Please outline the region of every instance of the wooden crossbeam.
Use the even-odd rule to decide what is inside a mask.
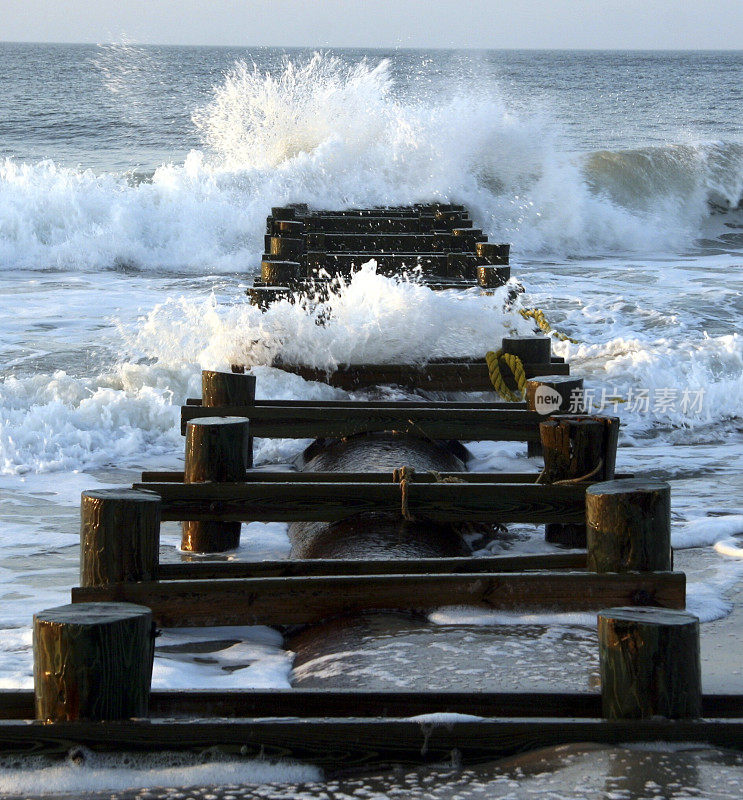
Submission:
[[[369,432],[394,432],[417,438],[440,440],[476,441],[485,440],[510,441],[539,441],[539,422],[545,418],[536,412],[524,410],[490,409],[469,408],[465,409],[448,409],[421,407],[406,409],[367,408],[362,404],[356,407],[256,406],[223,406],[217,411],[212,407],[183,406],[181,410],[181,429],[184,434],[187,422],[192,419],[217,416],[244,416],[249,418],[251,435],[260,438],[341,438]]]
[[[397,718],[440,712],[467,714],[482,717],[596,718],[601,716],[601,696],[597,693],[510,692],[470,691],[434,691],[295,688],[289,689],[184,690],[153,690],[150,695],[149,713],[153,717],[175,718],[196,717],[244,718],[283,717],[310,718],[314,717]],[[34,693],[30,690],[0,690],[0,720],[28,720],[34,717]],[[708,718],[743,718],[743,695],[710,694],[702,697],[702,716]]]
[[[311,719],[237,719],[232,721],[140,720],[117,722],[81,722],[31,725],[23,721],[0,721],[0,751],[6,754],[43,754],[64,757],[73,745],[83,745],[95,751],[156,751],[160,750],[197,751],[216,746],[227,752],[268,759],[290,757],[325,768],[327,777],[341,770],[377,764],[411,764],[447,762],[455,750],[464,763],[476,763],[542,747],[581,742],[612,744],[648,741],[679,742],[705,742],[713,746],[740,749],[743,738],[743,718],[665,721],[661,719],[611,721],[596,719],[514,717],[448,721],[439,725],[425,719],[333,718]]]
[[[488,557],[469,557],[401,559],[337,559],[271,560],[247,562],[231,561],[197,561],[159,564],[158,574],[159,580],[183,580],[232,579],[258,577],[286,577],[346,575],[423,574],[431,575],[451,573],[466,574],[555,570],[559,569],[578,570],[586,568],[586,553],[551,553],[543,555]]]
[[[260,469],[246,471],[245,482],[272,483],[276,482],[299,483],[389,483],[393,482],[392,472],[315,472],[281,471],[271,472]],[[417,472],[409,479],[415,483],[433,483],[442,480],[467,483],[513,483],[536,484],[539,477],[538,473],[514,473],[508,472],[496,473],[454,472],[433,473],[429,472]],[[174,483],[184,483],[184,471],[144,471],[140,483],[135,484],[135,488],[150,488],[142,484],[153,482]],[[632,476],[617,474],[616,478]]]
[[[430,575],[408,574],[397,575],[254,578],[234,580],[157,581],[113,584],[105,587],[77,587],[72,589],[72,602],[129,602],[150,607],[157,624],[166,627],[233,625],[275,625],[310,624],[336,616],[383,610],[407,610],[430,611],[442,606],[465,605],[493,610],[550,609],[565,611],[596,611],[607,607],[643,604],[682,609],[685,604],[685,575],[681,573],[627,573],[599,574],[584,572],[530,572]]]
[[[367,483],[209,483],[197,484],[153,483],[136,486],[156,492],[162,499],[161,517],[163,521],[202,520],[243,521],[337,521],[362,512],[399,514],[401,510],[401,492],[399,484]],[[514,523],[583,522],[585,518],[585,487],[577,484],[548,486],[521,484],[503,484],[415,483],[408,485],[408,511],[418,519],[440,522],[489,522]]]
[[[365,387],[388,384],[397,385],[413,390],[434,391],[473,391],[492,392],[493,389],[485,362],[465,363],[453,361],[445,363],[430,363],[423,367],[395,364],[371,364],[340,366],[333,372],[301,365],[292,365],[281,362],[273,363],[274,367],[296,374],[308,381],[325,382],[332,386],[349,391]],[[569,364],[552,362],[548,364],[523,364],[527,379],[543,375],[570,375]]]

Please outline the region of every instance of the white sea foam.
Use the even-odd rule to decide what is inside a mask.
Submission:
[[[330,55],[317,55],[306,61],[286,61],[282,72],[267,75],[239,61],[214,91],[212,102],[194,116],[204,138],[204,150],[191,152],[183,164],[164,164],[146,181],[132,185],[128,177],[60,167],[49,161],[32,164],[6,160],[0,167],[0,265],[8,267],[91,269],[125,266],[201,271],[243,271],[258,261],[262,223],[271,206],[300,199],[318,207],[406,203],[440,198],[467,203],[481,226],[494,237],[512,242],[518,251],[571,254],[661,250],[691,242],[707,215],[710,196],[721,206],[736,207],[743,192],[743,146],[719,142],[576,157],[565,152],[559,133],[538,114],[518,116],[504,101],[497,86],[474,82],[460,93],[427,100],[399,98],[387,61],[348,64]]]
[[[199,786],[257,785],[267,783],[289,783],[320,780],[323,775],[318,768],[293,762],[274,762],[254,759],[235,760],[213,753],[209,756],[190,755],[186,753],[166,752],[156,754],[126,753],[102,754],[78,746],[63,762],[40,756],[22,760],[17,757],[0,757],[0,795],[81,794],[91,792],[116,792],[128,790]]]

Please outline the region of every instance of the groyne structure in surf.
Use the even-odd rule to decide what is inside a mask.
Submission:
[[[552,351],[548,335],[504,338],[497,350],[480,360],[443,361],[422,366],[358,364],[326,374],[301,364],[276,364],[301,375],[353,389],[388,383],[421,390],[479,391],[492,386],[510,399],[490,402],[427,400],[419,393],[404,401],[280,401],[256,398],[256,379],[236,364],[232,372],[203,372],[201,398],[187,399],[181,414],[186,456],[183,472],[147,472],[131,488],[83,492],[81,509],[81,578],[70,605],[41,612],[34,619],[35,690],[0,694],[0,749],[6,752],[67,752],[74,743],[97,749],[135,750],[220,748],[241,755],[296,758],[319,764],[330,773],[378,764],[481,761],[532,748],[570,742],[693,741],[738,748],[743,740],[743,697],[702,694],[698,620],[685,611],[685,575],[672,570],[669,485],[616,472],[618,418],[580,412],[582,383]],[[341,690],[149,691],[156,626],[271,625],[281,629],[299,661],[341,648],[369,618],[455,605],[497,610],[596,611],[602,687],[599,694]],[[274,210],[268,221],[268,252],[252,296],[259,305],[288,294],[298,299],[373,256],[392,272],[414,259],[435,286],[479,286],[485,292],[508,281],[507,249],[474,232],[462,206],[427,206],[320,213],[301,207]],[[569,544],[576,552],[474,558],[467,542],[472,535],[495,536],[504,523],[543,523],[548,540]],[[288,522],[292,553],[288,560],[248,562],[208,559],[238,547],[242,521]],[[467,441],[521,441],[545,459],[542,471],[531,473],[469,473]],[[252,438],[312,439],[293,472],[252,468]],[[183,522],[182,550],[205,556],[180,563],[160,563],[160,522]]]

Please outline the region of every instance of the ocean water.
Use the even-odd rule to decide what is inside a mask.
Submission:
[[[257,374],[259,397],[332,399],[343,393],[268,368],[272,356],[298,357],[322,367],[357,361],[421,361],[441,355],[481,356],[508,331],[530,332],[530,323],[502,308],[502,297],[466,292],[432,293],[411,274],[399,282],[377,275],[370,264],[314,312],[280,302],[261,315],[243,295],[259,263],[265,217],[271,206],[300,200],[323,208],[439,200],[465,203],[491,240],[512,242],[513,273],[523,284],[522,307],[542,307],[553,326],[578,340],[553,342],[606,411],[618,410],[623,422],[619,468],[672,481],[676,564],[688,572],[689,608],[701,617],[705,690],[743,692],[738,643],[743,615],[743,337],[743,53],[305,51],[1,44],[0,49],[0,462],[0,688],[31,687],[31,614],[66,601],[77,579],[79,494],[82,489],[130,483],[141,469],[179,468],[184,452],[176,421],[183,398],[199,394],[199,370],[246,362]],[[217,631],[168,630],[158,641],[154,683],[161,687],[290,686],[292,661],[274,632],[259,627]],[[429,621],[444,630],[539,626],[590,643],[594,621],[590,616],[491,615],[441,608]],[[77,766],[51,767],[46,784],[24,783],[11,764],[0,764],[0,791],[122,789],[122,771],[105,762],[95,778]],[[235,558],[282,557],[289,551],[284,526],[251,524]],[[536,469],[517,445],[475,444],[476,469]],[[174,761],[138,767],[130,785],[145,785],[160,768],[166,783],[215,781]],[[273,772],[243,764],[233,782],[310,781],[318,776],[300,767]],[[258,441],[257,461],[287,463],[302,443]],[[544,550],[540,532],[522,526],[502,548]],[[177,561],[178,529],[164,526],[162,558]]]

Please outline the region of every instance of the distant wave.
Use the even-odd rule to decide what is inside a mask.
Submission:
[[[203,271],[244,271],[255,265],[262,248],[262,222],[272,205],[301,200],[319,207],[403,203],[438,199],[465,202],[488,235],[512,242],[515,254],[589,255],[622,252],[676,252],[694,241],[710,211],[739,208],[743,197],[743,145],[725,142],[678,145],[619,152],[601,151],[578,157],[568,154],[553,129],[536,119],[519,117],[493,91],[464,93],[439,102],[397,99],[387,61],[349,65],[331,56],[318,54],[305,62],[286,61],[283,71],[271,76],[239,61],[213,93],[212,101],[193,115],[204,140],[202,150],[191,152],[183,164],[168,164],[151,173],[103,174],[64,168],[47,161],[33,164],[7,160],[0,164],[0,268],[98,269],[127,267]]]

